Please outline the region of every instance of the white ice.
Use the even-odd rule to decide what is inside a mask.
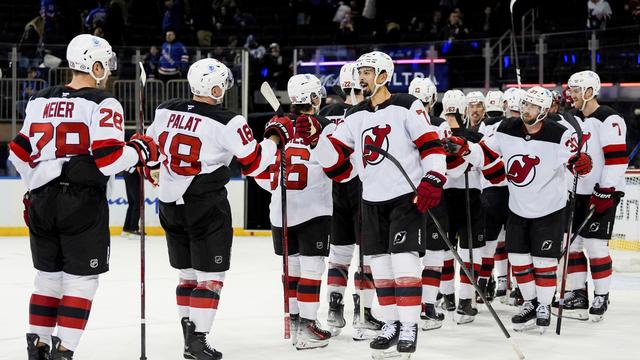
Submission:
[[[273,255],[271,237],[236,237],[234,243],[232,265],[224,285],[218,315],[209,339],[224,355],[224,359],[371,359],[367,342],[352,342],[350,325],[352,302],[347,296],[346,311],[348,325],[340,336],[332,340],[326,349],[298,351],[282,338],[283,326],[280,258]],[[512,332],[509,319],[516,309],[494,302],[495,308],[528,359],[640,359],[640,273],[618,273],[614,274],[611,292],[611,304],[605,320],[600,323],[565,320],[561,337],[554,334],[555,318],[546,334]],[[113,237],[112,242],[111,271],[102,276],[87,328],[74,358],[81,360],[119,359],[138,359],[140,346],[139,325],[139,242]],[[149,360],[181,359],[182,339],[175,306],[176,272],[169,266],[165,240],[161,237],[149,237],[147,247],[147,356]],[[0,281],[0,291],[2,295],[0,337],[0,359],[26,359],[25,333],[28,328],[28,303],[34,275],[27,238],[1,238],[0,269],[3,275]],[[515,359],[514,354],[485,307],[481,307],[477,319],[472,324],[456,325],[448,316],[442,329],[419,334],[418,349],[412,359]],[[327,309],[324,292],[318,318],[324,323]],[[347,294],[352,292],[351,280]]]

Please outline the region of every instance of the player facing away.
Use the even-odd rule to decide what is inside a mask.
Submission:
[[[422,265],[419,258],[426,251],[425,226],[426,220],[424,212],[438,205],[444,184],[446,167],[444,150],[438,138],[436,128],[430,124],[421,102],[409,94],[390,94],[387,84],[393,77],[393,61],[387,54],[377,51],[363,54],[357,61],[358,74],[363,93],[367,99],[349,110],[344,121],[329,138],[321,138],[315,150],[321,164],[332,178],[340,178],[353,169],[349,157],[354,155],[358,174],[363,184],[363,254],[371,257],[371,268],[378,298],[385,324],[380,334],[370,344],[375,357],[385,357],[391,353],[396,356],[395,350],[406,358],[415,351],[417,339],[417,324],[420,319],[421,303],[421,279]],[[387,151],[396,157],[417,188],[417,195],[403,178],[397,167],[382,155],[364,146],[370,143]],[[304,133],[298,131],[298,122],[295,134],[306,137]]]
[[[564,315],[586,321],[590,315],[593,321],[600,321],[607,309],[609,301],[609,290],[612,273],[612,264],[608,244],[612,234],[617,206],[623,196],[625,181],[624,176],[628,162],[626,151],[626,126],[623,117],[610,107],[599,104],[597,99],[600,89],[600,77],[592,71],[581,71],[572,75],[568,82],[574,106],[578,111],[576,115],[583,130],[583,142],[582,151],[587,153],[593,161],[593,171],[578,182],[573,228],[574,232],[584,220],[591,207],[595,206],[595,213],[570,247],[568,274],[568,291],[565,295]],[[587,252],[594,288],[594,297],[590,309],[586,285],[587,275],[587,260],[583,251]]]
[[[331,333],[320,328],[317,318],[317,312],[320,305],[320,289],[325,266],[325,259],[329,254],[329,246],[331,231],[332,202],[331,195],[331,180],[324,173],[322,167],[311,150],[317,143],[319,137],[324,135],[321,128],[329,124],[329,120],[315,115],[325,94],[325,90],[318,78],[311,74],[298,74],[289,79],[287,89],[291,104],[291,114],[282,118],[313,122],[317,127],[316,137],[307,141],[296,139],[286,144],[285,149],[287,168],[285,184],[287,195],[288,264],[289,280],[288,297],[291,323],[292,343],[298,350],[327,347]],[[280,160],[279,155],[269,168],[256,178],[257,183],[266,190],[271,191],[270,217],[275,255],[283,256],[282,234],[283,230],[280,172]]]
[[[68,45],[66,57],[73,74],[71,82],[64,86],[55,86],[42,90],[33,96],[28,103],[23,127],[10,145],[10,159],[27,185],[28,191],[24,198],[26,222],[29,228],[32,257],[37,272],[29,305],[28,359],[72,359],[89,318],[92,302],[98,286],[98,276],[109,270],[109,215],[106,190],[110,177],[124,170],[158,158],[157,148],[151,139],[138,135],[125,144],[123,110],[121,104],[103,88],[112,71],[116,70],[116,56],[108,42],[98,37],[84,34],[76,36]]]
[[[506,166],[509,191],[509,215],[506,233],[508,241],[506,245],[513,271],[524,300],[519,313],[512,317],[512,322],[516,330],[524,330],[535,324],[543,332],[550,323],[550,305],[555,291],[557,266],[560,255],[565,225],[565,212],[567,197],[565,167],[571,165],[580,175],[590,172],[591,162],[586,154],[572,156],[569,147],[572,132],[556,122],[545,122],[552,99],[550,91],[537,86],[528,90],[522,104],[521,118],[510,118],[502,121],[494,136],[484,138],[479,144],[469,144],[461,138],[451,138],[446,147],[450,151],[463,156],[471,163],[486,168],[504,160]]]
[[[212,327],[219,303],[226,272],[229,268],[233,233],[230,207],[225,186],[230,177],[229,165],[234,155],[239,160],[244,175],[255,176],[262,172],[274,160],[278,141],[287,141],[292,131],[292,124],[286,119],[277,119],[268,123],[265,132],[265,139],[258,143],[244,117],[226,109],[222,105],[225,92],[233,86],[233,78],[230,70],[218,60],[206,58],[191,64],[187,76],[193,99],[171,99],[159,105],[147,134],[160,143],[161,161],[159,178],[160,222],[165,232],[171,266],[179,271],[179,280],[176,290],[177,305],[184,338],[184,357],[199,360],[212,360],[222,358],[222,354],[209,345],[206,338]]]
[[[440,286],[445,253],[447,246],[431,218],[428,216],[426,228],[426,251],[422,261],[423,266],[422,273],[422,306],[421,317],[424,321],[421,328],[426,331],[440,328],[444,319],[444,315],[436,310],[436,304]],[[428,114],[437,100],[437,88],[431,79],[415,77],[409,85],[409,94],[414,96],[422,102],[425,112]],[[441,140],[451,135],[451,129],[446,120],[435,116],[430,116],[430,123],[437,128],[438,137]],[[430,211],[447,230],[448,222],[447,205],[444,196],[440,203]]]
[[[337,336],[346,325],[344,317],[344,295],[349,276],[349,268],[357,244],[359,261],[362,221],[360,207],[362,196],[362,189],[360,180],[355,170],[346,178],[332,183],[333,213],[331,223],[331,243],[329,255],[329,266],[327,280],[327,291],[329,306],[327,323],[333,336]],[[362,256],[363,271],[357,270],[354,275],[354,285],[357,291],[353,294],[354,306],[353,324],[354,329],[353,340],[359,340],[375,338],[376,332],[381,329],[384,323],[374,317],[371,311],[375,290],[369,262],[369,256]],[[355,62],[343,65],[340,72],[340,86],[347,96],[344,103],[336,103],[326,106],[318,113],[333,122],[326,126],[324,132],[329,136],[344,120],[347,110],[364,99],[360,85]],[[360,319],[360,306],[364,306],[364,318]]]

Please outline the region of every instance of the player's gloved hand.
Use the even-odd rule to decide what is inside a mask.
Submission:
[[[603,188],[596,184],[593,192],[590,199],[589,207],[595,207],[595,213],[602,213],[614,206],[614,199],[615,187]]]
[[[24,207],[23,214],[23,218],[25,223],[29,228],[29,215],[28,211],[31,204],[30,196],[28,192],[26,192],[23,197],[23,203]]]
[[[131,147],[137,152],[139,159],[139,164],[145,164],[149,162],[154,162],[158,161],[159,154],[158,145],[154,142],[152,138],[148,136],[136,133],[130,138],[132,139],[125,144]]]
[[[585,175],[589,173],[592,169],[592,159],[587,153],[581,152],[570,157],[568,161],[568,167],[571,172],[575,174],[576,173],[579,175]]]
[[[314,144],[318,141],[320,133],[321,126],[316,117],[309,115],[304,114],[298,117],[295,122],[295,138],[300,139],[303,144],[307,145]]]
[[[278,116],[276,115],[269,120],[265,126],[264,137],[268,138],[275,135],[279,138],[279,146],[283,146],[291,140],[294,134],[294,130],[292,120],[287,116]]]
[[[429,171],[422,179],[417,188],[417,194],[414,198],[414,202],[420,212],[424,213],[429,209],[437,206],[440,202],[442,194],[442,188],[447,178],[443,175],[433,171]]]
[[[143,168],[144,178],[151,183],[154,187],[158,187],[159,185],[159,177],[160,171],[159,167],[160,165],[159,163],[154,166],[144,166]]]
[[[454,156],[461,157],[466,155],[470,153],[469,146],[467,140],[461,137],[453,136],[446,138],[442,140],[444,148],[448,155],[452,155]]]

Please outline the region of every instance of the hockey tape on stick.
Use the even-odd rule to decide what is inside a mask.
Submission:
[[[472,281],[472,285],[479,294],[496,322],[500,328],[503,334],[506,338],[519,359],[524,359],[525,357],[516,342],[512,339],[510,334],[500,319],[490,303],[486,298],[484,294],[476,283]],[[427,212],[434,223],[440,235],[450,250],[452,254],[461,267],[467,277],[471,278],[471,275],[468,269],[464,266],[464,262],[453,246],[439,222],[429,209]],[[416,187],[398,160],[392,155],[386,151],[374,145],[368,144],[365,145],[365,149],[376,152],[380,154],[393,163],[400,172],[416,194],[418,193]]]
[[[278,115],[281,115],[283,112],[281,105],[278,99],[270,85],[266,81],[261,84],[260,91],[263,96]]]

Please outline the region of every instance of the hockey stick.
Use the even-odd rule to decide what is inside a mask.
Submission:
[[[473,236],[472,231],[470,203],[469,183],[468,174],[468,170],[465,170],[464,174],[465,188],[465,196],[467,232],[467,242],[469,255],[469,259],[470,265],[469,265],[471,277],[469,279],[472,283],[476,284],[475,278],[475,274],[473,254],[473,243],[472,238]],[[474,293],[471,300],[474,308],[476,305],[476,299]]]
[[[138,168],[138,172],[140,177],[140,185],[139,189],[140,199],[140,258],[140,275],[141,297],[141,316],[140,320],[141,342],[141,351],[140,360],[146,360],[146,318],[145,279],[145,269],[146,265],[145,248],[145,192],[144,188],[145,184],[144,165]],[[137,132],[144,135],[144,93],[146,81],[146,73],[142,62],[139,62],[140,72],[140,79],[141,83],[139,97],[140,104],[139,113],[139,120],[137,126]]]
[[[503,334],[510,344],[519,359],[524,359],[525,357],[517,344],[513,339],[493,308],[490,302],[488,302],[483,292],[479,288],[477,284],[474,281],[472,284],[475,289],[480,295],[491,314],[501,330]],[[426,211],[434,223],[440,235],[452,253],[452,254],[461,267],[467,277],[471,278],[471,275],[464,265],[464,262],[458,253],[454,249],[453,245],[448,238],[440,223],[430,210]],[[386,151],[376,146],[369,144],[365,145],[365,149],[376,152],[382,155],[394,164],[412,188],[415,194],[417,194],[417,189],[404,169],[397,159],[392,155]]]
[[[558,312],[556,326],[556,334],[561,335],[562,314],[564,305],[564,294],[566,286],[569,257],[569,251],[572,240],[572,227],[575,210],[575,205],[577,188],[579,176],[578,177],[577,171],[574,175],[572,192],[570,193],[569,206],[570,211],[568,215],[566,231],[567,233],[567,240],[563,250],[564,254],[562,268],[562,275],[558,305]],[[580,154],[583,144],[583,135],[581,127],[573,115],[569,113],[564,113],[563,118],[575,129],[578,142],[577,156]]]
[[[287,217],[286,179],[286,163],[285,144],[281,144],[280,149],[280,180],[281,202],[282,236],[283,262],[283,273],[284,303],[284,338],[289,340],[291,336],[290,321],[289,297],[288,252],[288,240]],[[282,107],[273,90],[267,82],[263,82],[260,89],[261,93],[279,117],[283,114]]]
[[[338,95],[343,101],[346,100],[347,96],[347,95],[343,90],[340,85],[336,84],[332,86],[332,89],[336,95]]]
[[[512,48],[514,51],[514,57],[516,72],[516,76],[518,88],[522,88],[521,79],[521,74],[519,64],[518,54],[517,43],[515,36],[515,32],[514,17],[513,8],[517,0],[511,0],[510,5],[510,9],[511,31],[511,40],[510,38]]]
[[[360,224],[359,223],[360,231],[360,242],[358,252],[359,257],[360,285],[358,290],[359,294],[360,308],[359,306],[360,323],[363,324],[365,323],[364,315],[365,313],[364,308],[365,306],[363,301],[364,299],[364,286],[363,288],[364,280],[364,263],[363,244],[362,227],[364,222],[362,208],[363,210],[363,203],[362,196],[360,196],[360,216],[358,217]],[[362,193],[362,185],[360,182],[360,193]]]

